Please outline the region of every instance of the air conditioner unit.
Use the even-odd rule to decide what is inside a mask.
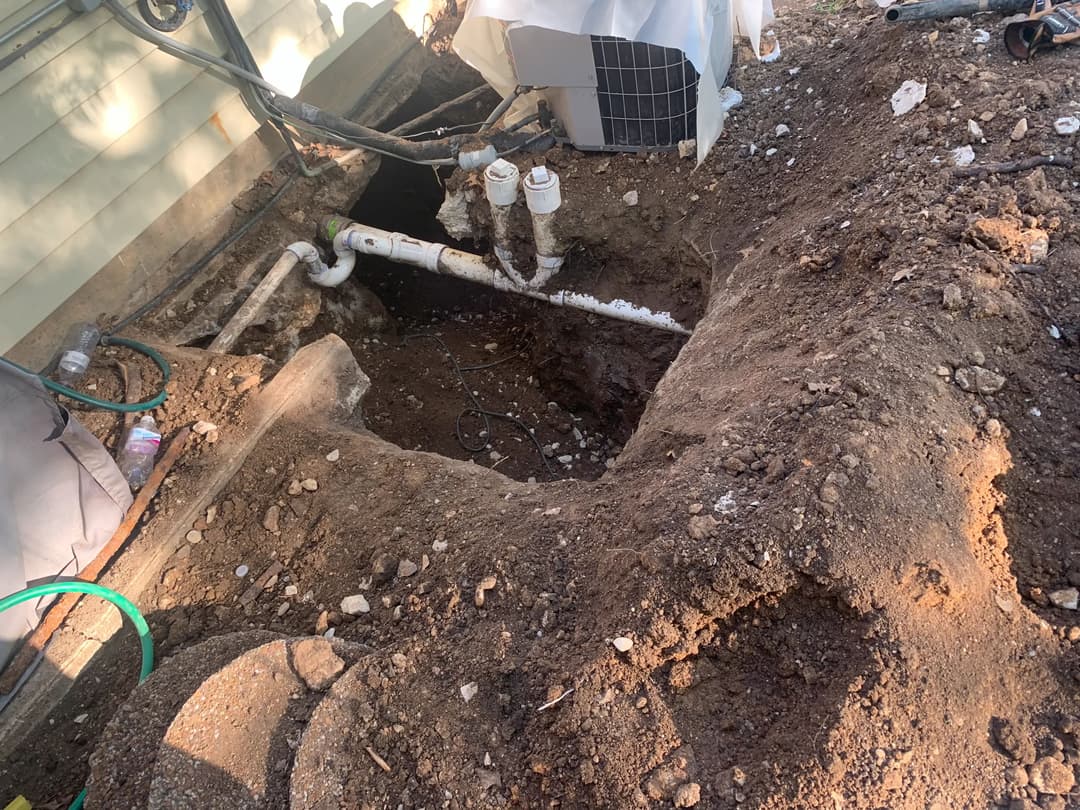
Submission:
[[[510,24],[505,34],[518,85],[536,88],[546,100],[558,126],[556,135],[580,149],[620,151],[675,148],[680,141],[696,138],[698,85],[699,73],[681,50],[609,36],[571,34],[530,25]]]

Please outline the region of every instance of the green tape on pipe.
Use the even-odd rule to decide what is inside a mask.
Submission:
[[[73,592],[96,596],[106,600],[115,606],[131,620],[139,637],[142,657],[139,682],[143,681],[152,673],[154,662],[153,643],[150,629],[145,619],[132,602],[118,592],[93,583],[77,581],[66,581],[34,586],[0,598],[0,613],[24,602],[47,596]],[[85,788],[70,805],[69,810],[81,810],[87,794]]]

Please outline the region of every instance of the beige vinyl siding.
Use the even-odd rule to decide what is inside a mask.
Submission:
[[[80,18],[0,74],[0,351],[7,351],[258,128],[234,87],[133,37],[103,7]],[[230,0],[230,7],[270,81],[291,82],[288,93],[307,82],[393,8],[391,3],[336,3],[347,6],[343,31],[320,17],[317,0]],[[197,9],[175,37],[198,47],[220,53]],[[0,26],[6,27],[44,4],[0,0]],[[43,22],[47,26],[63,18],[63,10]]]

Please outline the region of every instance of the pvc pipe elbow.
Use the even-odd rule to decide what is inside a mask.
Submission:
[[[346,232],[341,232],[334,237],[334,249],[337,258],[333,266],[328,267],[321,259],[316,248],[308,242],[300,242],[290,245],[287,250],[297,256],[298,260],[306,265],[308,277],[314,284],[324,287],[337,287],[349,278],[355,267],[356,253],[348,246]]]

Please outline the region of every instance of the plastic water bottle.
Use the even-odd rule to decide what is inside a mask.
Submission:
[[[87,370],[94,351],[100,341],[101,335],[100,331],[95,324],[87,322],[74,324],[69,331],[62,347],[58,365],[58,377],[61,383],[68,386],[72,385],[82,378]]]
[[[126,439],[118,460],[120,470],[133,489],[139,489],[146,483],[153,469],[155,458],[161,443],[161,435],[157,430],[155,421],[151,415],[145,415],[131,429]]]

